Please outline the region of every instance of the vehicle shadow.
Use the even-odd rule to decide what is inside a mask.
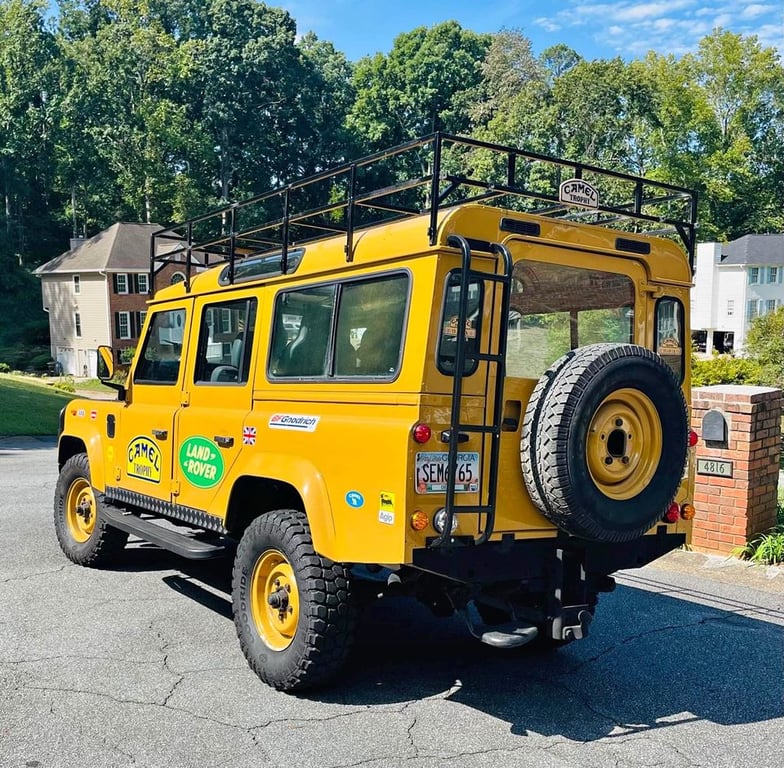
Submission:
[[[552,653],[529,647],[510,651],[489,648],[472,637],[460,618],[436,619],[427,608],[409,598],[385,598],[368,605],[361,615],[356,641],[345,671],[332,687],[300,694],[309,700],[356,706],[391,706],[429,699],[446,699],[506,721],[512,734],[559,735],[574,741],[589,741],[653,730],[700,719],[724,725],[760,722],[784,716],[784,613],[693,592],[688,600],[674,596],[677,586],[666,595],[630,586],[619,586],[614,593],[602,596],[590,637]],[[167,570],[164,584],[231,621],[231,557],[206,563],[188,562],[153,547],[133,546],[119,570]]]
[[[784,613],[772,617],[778,624],[740,614],[738,605],[724,610],[623,585],[602,600],[589,638],[550,653],[528,648],[505,652],[487,647],[470,637],[461,621],[433,619],[424,607],[392,600],[379,602],[365,615],[348,670],[338,687],[308,696],[322,701],[361,705],[395,704],[429,697],[446,698],[508,722],[513,734],[560,735],[575,741],[587,741],[661,728],[693,720],[727,724],[754,723],[784,716]]]

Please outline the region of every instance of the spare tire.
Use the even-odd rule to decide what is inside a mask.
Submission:
[[[638,538],[660,519],[681,483],[686,458],[688,421],[685,400],[675,375],[659,356],[644,347],[628,344],[598,344],[575,349],[555,363],[542,377],[529,401],[524,418],[521,457],[524,479],[533,502],[552,523],[571,535],[596,541],[621,542]]]

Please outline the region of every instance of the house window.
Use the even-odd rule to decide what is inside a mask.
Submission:
[[[767,268],[767,283],[778,283],[778,267],[772,266]]]
[[[115,293],[120,294],[128,294],[128,278],[127,274],[123,273],[119,273],[114,275]]]
[[[81,320],[79,311],[74,313],[75,332],[75,336],[78,338],[82,336]]]
[[[726,314],[729,318],[730,317],[734,315],[734,300],[728,300],[727,303]]]
[[[128,339],[132,338],[131,331],[130,313],[126,311],[115,313],[116,323],[116,331],[118,339]]]
[[[74,294],[80,294],[80,276],[78,275],[74,275],[73,278],[73,282]]]
[[[175,284],[185,281],[186,277],[184,273],[178,271],[173,273],[170,279],[170,284],[174,285]]]
[[[759,284],[759,271],[760,273],[759,267],[750,267],[748,273],[748,280],[749,284]]]
[[[758,304],[757,300],[751,300],[747,302],[746,315],[746,320],[750,322],[755,319],[758,315]]]
[[[138,289],[138,293],[142,294],[146,294],[149,292],[149,288],[148,275],[141,273],[136,276]]]
[[[147,310],[138,312],[138,331],[137,335],[140,335],[147,315]]]
[[[770,299],[765,301],[765,312],[766,314],[774,312],[776,308],[776,299]]]

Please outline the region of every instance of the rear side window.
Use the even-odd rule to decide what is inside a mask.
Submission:
[[[459,334],[458,324],[461,274],[457,271],[449,274],[446,286],[440,327],[441,331],[438,345],[437,366],[440,372],[449,375],[454,374],[457,345]],[[465,327],[462,331],[466,345],[466,358],[464,364],[464,374],[469,375],[477,369],[478,360],[470,358],[472,354],[478,352],[481,335],[481,321],[483,301],[483,284],[477,280],[470,280],[468,286],[468,302]]]
[[[672,298],[661,298],[656,305],[656,319],[654,348],[664,361],[673,370],[679,382],[684,380],[684,340],[683,305],[679,300]]]
[[[342,379],[349,378],[392,378],[397,375],[401,363],[403,332],[407,308],[409,275],[398,273],[377,278],[317,286],[279,294],[275,303],[269,372],[271,379],[300,378]]]

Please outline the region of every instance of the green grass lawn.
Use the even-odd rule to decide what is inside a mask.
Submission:
[[[57,435],[59,412],[69,400],[73,399],[75,395],[59,391],[33,380],[26,381],[0,374],[0,436],[29,435]]]

